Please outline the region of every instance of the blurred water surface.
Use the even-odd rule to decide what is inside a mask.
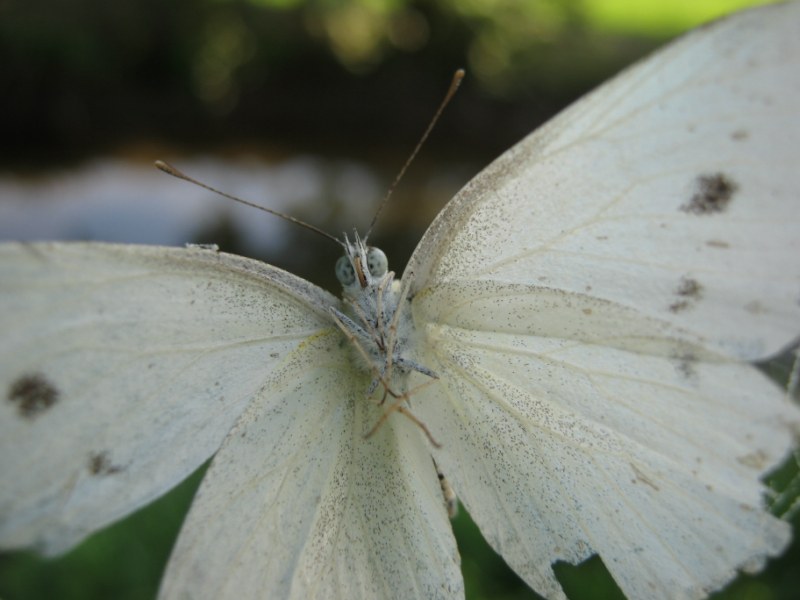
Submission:
[[[222,250],[259,258],[289,268],[299,269],[306,278],[331,269],[335,259],[323,261],[314,258],[312,250],[327,246],[326,258],[338,256],[338,250],[323,238],[269,214],[239,204],[158,171],[151,162],[121,158],[97,158],[67,168],[17,175],[10,173],[0,174],[0,240],[38,241],[49,240],[80,240],[177,246],[189,243],[217,243]],[[389,169],[378,173],[375,166],[357,160],[307,155],[275,160],[248,154],[231,157],[198,156],[168,159],[184,172],[230,194],[304,220],[336,236],[356,228],[364,232],[390,183]],[[457,189],[469,170],[462,165],[443,168],[435,174],[409,178],[391,200],[379,223],[378,238],[394,236],[400,230],[408,229],[419,235],[435,212]],[[412,249],[411,233],[401,253],[403,262]],[[402,270],[402,261],[391,268]]]

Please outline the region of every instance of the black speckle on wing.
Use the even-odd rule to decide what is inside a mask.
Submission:
[[[735,141],[741,141],[745,140],[749,138],[749,132],[744,129],[737,129],[731,133],[731,139]]]
[[[676,369],[686,380],[693,379],[696,375],[695,363],[697,362],[697,357],[689,350],[675,353],[672,358]]]
[[[675,292],[677,298],[669,307],[670,312],[677,313],[691,308],[693,303],[699,300],[702,295],[702,286],[697,280],[690,277],[684,276],[681,279]]]
[[[686,204],[681,206],[681,210],[688,213],[699,215],[708,215],[722,212],[726,210],[738,189],[738,185],[727,175],[721,173],[698,175],[695,185],[695,192]]]
[[[25,418],[32,419],[45,412],[60,400],[60,393],[53,383],[42,374],[37,372],[22,375],[11,384],[7,393],[7,400],[17,406],[20,415]]]
[[[101,451],[90,455],[87,466],[90,473],[95,476],[106,476],[115,474],[122,471],[123,467],[113,464],[107,451]]]

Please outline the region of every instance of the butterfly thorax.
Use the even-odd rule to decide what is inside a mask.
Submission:
[[[337,277],[343,286],[343,310],[331,308],[331,315],[350,343],[357,356],[356,363],[362,366],[373,378],[365,394],[371,397],[380,384],[384,390],[378,404],[382,404],[390,397],[394,399],[368,435],[376,431],[392,412],[399,412],[410,419],[422,429],[434,446],[438,446],[425,425],[409,412],[407,406],[414,390],[407,387],[408,374],[412,371],[423,373],[432,379],[423,386],[436,380],[437,376],[432,370],[414,360],[409,354],[413,345],[411,337],[415,334],[408,300],[408,286],[394,280],[394,272],[388,271],[388,261],[382,250],[366,246],[356,233],[353,244],[345,235],[345,255],[340,258],[336,266]]]

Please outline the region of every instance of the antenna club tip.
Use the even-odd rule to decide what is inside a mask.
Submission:
[[[167,163],[161,160],[157,160],[153,162],[155,167],[163,172],[178,178],[187,179],[178,169]]]
[[[466,72],[464,68],[458,68],[454,73],[450,85],[449,89],[442,106],[440,109],[443,108],[444,104],[447,104],[452,97],[460,86],[465,76]]]

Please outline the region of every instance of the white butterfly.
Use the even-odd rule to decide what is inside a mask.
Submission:
[[[162,598],[456,598],[464,595],[459,560],[431,454],[447,475],[487,539],[530,586],[550,599],[565,597],[550,567],[557,560],[577,563],[597,552],[629,598],[698,598],[728,582],[739,569],[755,570],[787,546],[791,528],[763,510],[759,478],[788,454],[800,429],[800,410],[748,362],[771,357],[796,341],[800,332],[800,3],[752,10],[690,34],[591,94],[499,158],[450,202],[426,233],[400,281],[393,284],[380,256],[354,240],[339,271],[345,283],[345,301],[272,266],[212,250],[94,244],[7,244],[0,246],[0,475],[0,548],[34,547],[50,555],[65,551],[92,532],[155,499],[215,454],[175,548],[160,590]],[[368,437],[390,408],[396,410]]]

